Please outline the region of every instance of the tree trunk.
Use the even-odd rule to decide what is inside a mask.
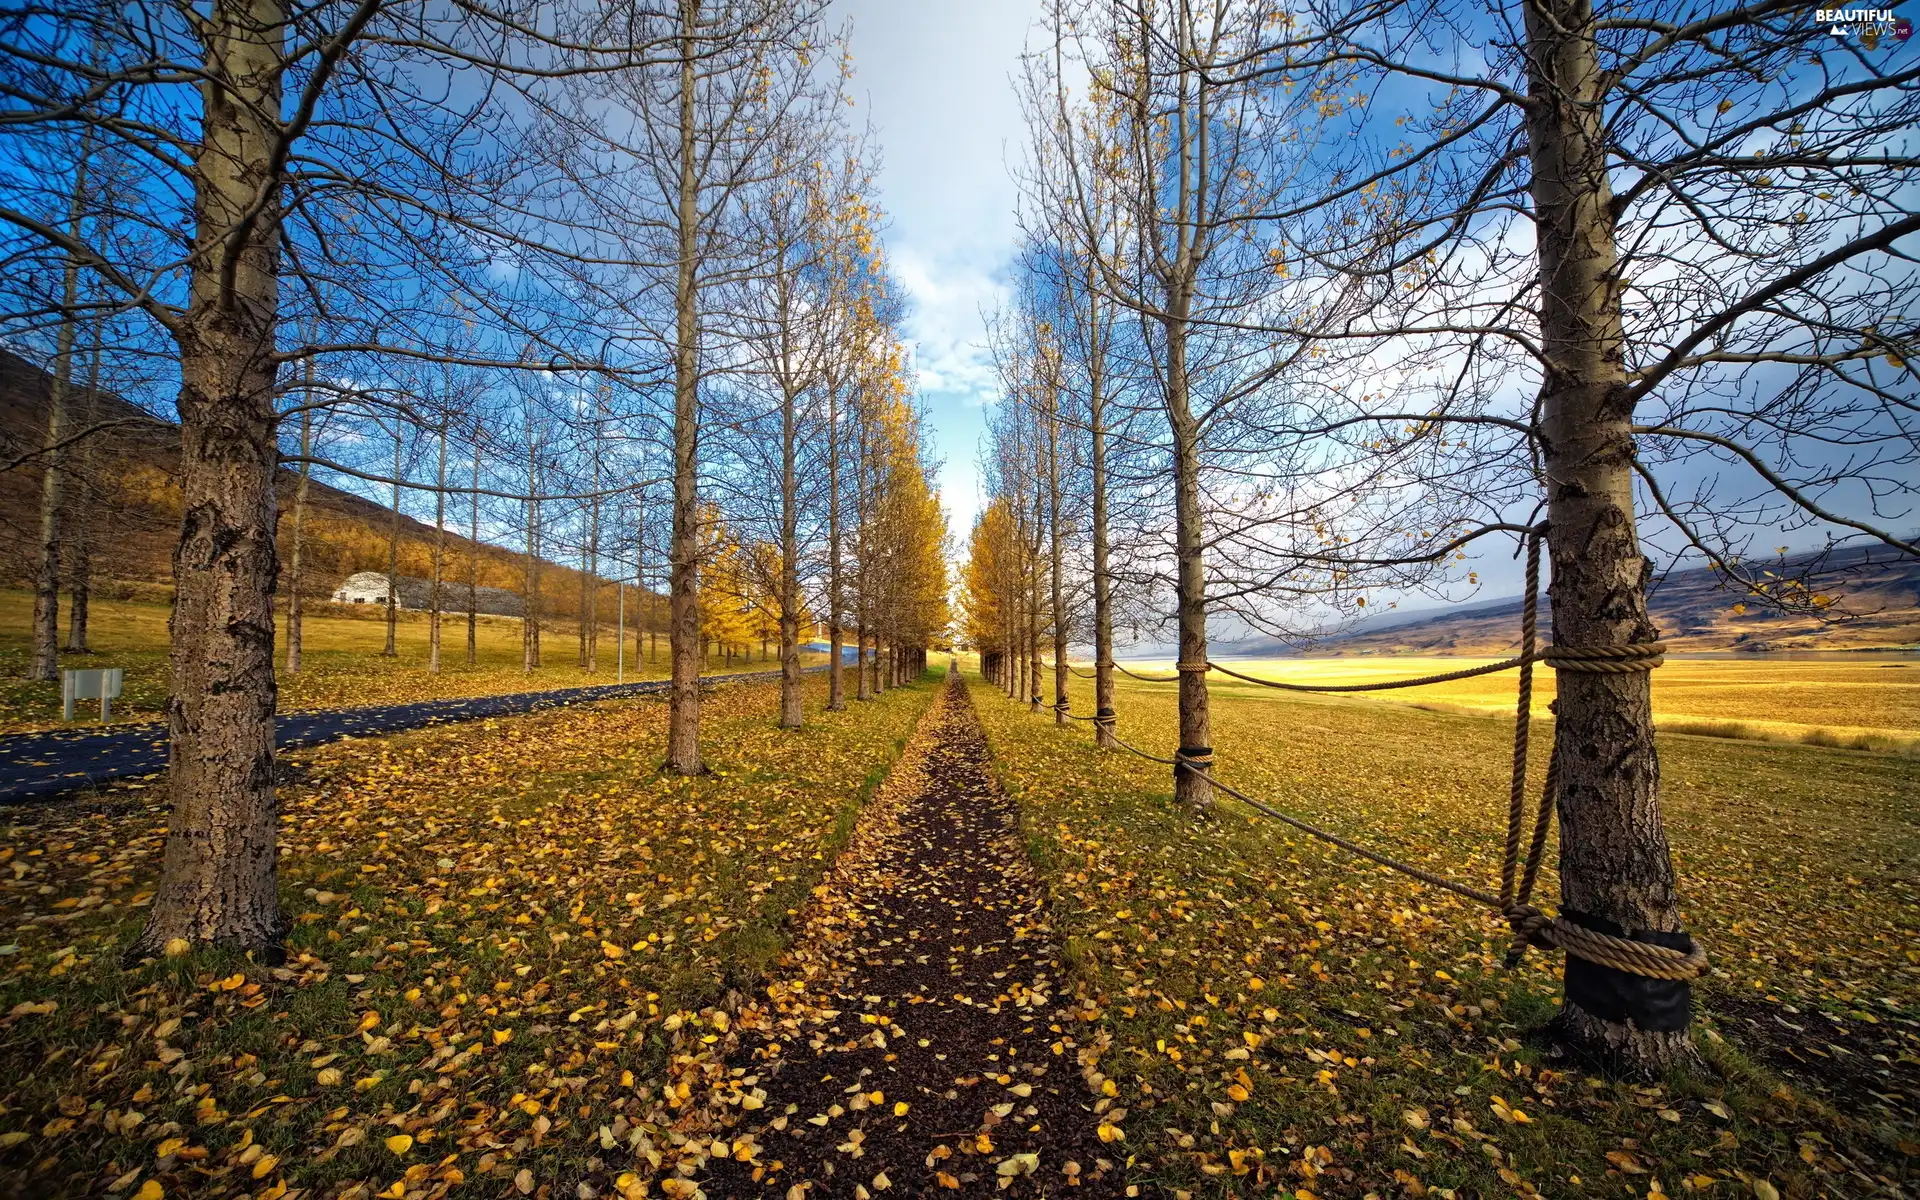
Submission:
[[[598,576],[601,523],[599,494],[602,478],[600,413],[597,409],[594,431],[592,482],[593,495],[589,501],[588,560],[588,596],[585,615],[587,625],[586,668],[589,675],[598,674],[598,601],[600,593],[600,581]]]
[[[540,630],[540,552],[539,529],[538,474],[538,445],[533,411],[530,402],[526,411],[526,438],[528,457],[525,543],[526,547],[523,618],[523,671],[530,674],[541,665]]]
[[[180,395],[182,532],[174,557],[176,597],[171,626],[168,788],[172,803],[161,878],[145,928],[129,951],[130,959],[206,942],[261,952],[274,947],[285,930],[275,884],[278,815],[273,786],[275,522],[275,326],[278,300],[279,182],[270,175],[281,97],[285,14],[277,0],[216,0],[206,20],[210,27],[188,308],[176,327],[183,375]]]
[[[828,447],[827,458],[828,480],[828,624],[830,655],[828,667],[829,686],[828,711],[843,711],[845,703],[842,658],[843,634],[840,620],[842,612],[842,560],[840,539],[838,385],[828,388]]]
[[[401,429],[396,420],[394,439],[392,501],[389,527],[388,581],[385,642],[383,656],[397,658],[397,626],[399,605],[398,578],[398,556],[401,507],[401,478],[403,445]]]
[[[1199,434],[1189,406],[1183,302],[1165,322],[1167,342],[1167,401],[1172,429],[1176,527],[1179,702],[1178,706],[1179,740],[1174,771],[1176,800],[1200,815],[1211,809],[1212,793],[1208,779],[1211,757],[1209,698],[1203,665],[1208,655],[1199,486]]]
[[[1095,743],[1103,749],[1118,749],[1114,733],[1114,697],[1111,592],[1106,477],[1106,455],[1104,343],[1100,335],[1097,294],[1089,288],[1089,407],[1091,438],[1092,538],[1095,663]]]
[[[78,320],[73,311],[78,301],[79,263],[72,255],[66,256],[62,274],[62,315],[56,339],[55,363],[49,393],[46,453],[42,463],[39,518],[39,549],[32,620],[32,643],[28,679],[51,682],[58,679],[60,557],[61,553],[61,522],[66,453],[61,443],[68,435],[68,404]],[[69,233],[77,238],[82,230],[91,139],[89,134],[77,165],[68,218]]]
[[[803,721],[801,679],[798,644],[799,626],[797,444],[796,395],[789,389],[783,389],[782,428],[782,463],[779,600],[780,607],[778,630],[780,649],[781,697],[779,725],[784,728],[799,728]]]
[[[1040,589],[1038,544],[1030,557],[1031,579],[1027,617],[1026,640],[1030,676],[1026,682],[1029,711],[1036,714],[1041,710],[1043,669],[1041,660],[1040,621],[1041,593]]]
[[[1063,593],[1063,575],[1058,438],[1059,428],[1058,410],[1059,394],[1057,383],[1047,383],[1049,401],[1047,413],[1047,478],[1049,497],[1049,527],[1050,549],[1049,575],[1054,679],[1053,697],[1055,725],[1068,725],[1067,664],[1068,628]]]
[[[674,351],[673,494],[670,558],[670,673],[667,769],[685,776],[703,771],[699,743],[699,642],[697,493],[698,413],[697,232],[698,196],[695,136],[695,71],[700,0],[679,0],[682,63],[678,101],[679,167],[677,210],[678,257],[675,294],[676,337]]]
[[[470,667],[477,665],[477,595],[479,564],[479,517],[481,452],[479,438],[476,432],[472,470],[472,507],[470,515],[469,571],[468,575],[466,664]]]
[[[89,633],[92,536],[95,524],[93,507],[101,493],[94,483],[95,439],[90,437],[79,449],[80,463],[77,494],[69,499],[68,539],[71,551],[71,563],[68,571],[70,598],[68,634],[65,650],[74,653],[90,653]],[[91,346],[83,428],[90,428],[99,418],[98,402],[102,361],[102,340],[97,333]]]
[[[310,356],[303,369],[308,386],[303,397],[300,432],[301,462],[292,513],[291,544],[288,578],[289,586],[286,670],[290,676],[299,675],[303,665],[303,608],[304,526],[311,473],[310,457],[312,449],[312,386],[315,368]]]
[[[1615,648],[1658,640],[1646,608],[1645,583],[1652,567],[1638,547],[1634,516],[1632,415],[1626,380],[1620,280],[1602,123],[1601,78],[1589,0],[1541,0],[1525,7],[1530,75],[1529,141],[1541,276],[1541,342],[1545,365],[1540,429],[1548,497],[1553,643],[1570,648]],[[1634,935],[1681,932],[1677,889],[1659,805],[1659,767],[1654,743],[1649,673],[1589,673],[1558,670],[1555,730],[1563,917]],[[1689,985],[1630,976],[1570,956],[1560,1026],[1575,1045],[1633,1071],[1656,1074],[1691,1059]]]
[[[589,578],[585,512],[582,510],[581,553],[579,571],[579,592],[576,602],[577,665],[584,674],[588,669],[588,623],[587,612],[590,587]]]
[[[640,664],[651,661],[646,652],[647,644],[646,627],[650,624],[649,615],[652,609],[652,594],[646,586],[646,513],[645,490],[644,485],[635,491],[635,536],[634,547],[635,561],[634,574],[636,595],[635,612],[635,659],[637,671],[644,675],[645,670]]]
[[[446,534],[445,510],[448,431],[444,423],[440,430],[436,473],[435,514],[436,535],[432,556],[429,607],[429,673],[438,674],[441,669],[442,631],[442,589]]]
[[[1010,583],[1007,594],[1006,611],[1006,676],[1004,685],[1008,698],[1020,700],[1019,691],[1024,678],[1024,667],[1021,652],[1023,640],[1019,634],[1020,615],[1024,606],[1024,583],[1016,577]],[[1016,538],[1023,538],[1016,525]],[[1008,560],[1013,561],[1011,553]],[[1015,547],[1009,546],[1011,552]]]
[[[871,698],[868,679],[867,662],[867,630],[865,618],[862,614],[856,621],[856,699],[864,701]]]

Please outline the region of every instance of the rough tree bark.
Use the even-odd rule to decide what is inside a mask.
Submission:
[[[398,556],[402,499],[400,481],[402,468],[403,444],[401,429],[396,419],[394,438],[392,500],[389,522],[389,535],[385,640],[383,657],[398,657],[397,632],[399,597],[397,581],[399,560]]]
[[[838,384],[829,387],[827,424],[828,438],[827,466],[828,472],[828,555],[829,569],[828,592],[830,661],[828,666],[829,684],[828,711],[843,711],[845,704],[842,658],[843,632],[840,620],[843,602],[840,518]]]
[[[435,516],[436,533],[432,556],[429,604],[429,672],[436,674],[441,671],[442,629],[442,591],[446,535],[445,506],[448,432],[444,422],[440,429],[436,471]]]
[[[1107,504],[1104,345],[1100,337],[1097,293],[1089,287],[1089,405],[1091,438],[1092,540],[1095,653],[1095,743],[1102,748],[1117,749],[1113,726],[1113,702],[1114,698],[1111,595]]]
[[[100,494],[94,483],[96,438],[89,438],[78,447],[79,467],[75,474],[77,494],[68,498],[67,541],[71,552],[68,570],[69,590],[69,622],[65,651],[72,653],[90,653],[89,638],[91,568],[91,552],[95,521],[94,505]],[[98,421],[98,403],[103,350],[101,337],[96,333],[91,344],[82,428],[89,428]]]
[[[782,457],[779,586],[779,643],[781,681],[779,727],[800,728],[803,717],[798,639],[799,631],[798,530],[798,496],[796,395],[783,381],[782,426]],[[784,365],[783,380],[792,378],[791,365]],[[783,315],[780,325],[784,340],[788,324]]]
[[[539,666],[539,628],[538,609],[539,587],[538,501],[531,498],[538,495],[537,460],[538,456],[531,402],[526,413],[526,436],[528,457],[525,547],[526,551],[523,610],[523,672],[530,674]]]
[[[636,594],[635,615],[635,667],[644,675],[645,668],[640,665],[651,661],[647,654],[647,627],[650,623],[653,595],[647,587],[646,558],[646,513],[645,490],[644,485],[635,491],[634,573]]]
[[[1572,647],[1616,647],[1658,640],[1645,605],[1649,566],[1637,543],[1632,489],[1634,449],[1625,365],[1622,293],[1599,99],[1604,84],[1594,41],[1594,17],[1588,0],[1532,0],[1525,8],[1529,45],[1529,142],[1540,267],[1542,353],[1546,359],[1540,430],[1547,487],[1553,642]],[[1563,914],[1597,918],[1630,932],[1680,930],[1678,894],[1659,804],[1659,765],[1654,745],[1649,673],[1600,674],[1558,671],[1555,734]],[[1688,1029],[1653,1030],[1581,1007],[1574,975],[1590,964],[1569,963],[1569,994],[1558,1023],[1574,1044],[1634,1070],[1656,1074],[1693,1057]],[[1679,989],[1680,1012],[1691,1011],[1685,983],[1660,986]]]
[[[65,257],[62,274],[62,318],[56,337],[55,364],[49,391],[47,434],[48,450],[42,464],[39,513],[38,554],[32,621],[32,643],[28,679],[40,681],[58,680],[60,562],[62,546],[61,522],[67,453],[62,444],[68,435],[68,404],[78,323],[73,313],[78,300],[79,262],[71,253]],[[77,240],[83,228],[91,137],[90,128],[76,170],[68,217],[69,234]]]
[[[208,31],[201,152],[195,180],[195,224],[187,312],[175,323],[183,376],[180,394],[182,533],[174,558],[176,598],[172,619],[168,783],[172,804],[161,879],[146,926],[128,953],[133,957],[211,943],[270,951],[285,930],[275,884],[277,818],[273,751],[275,527],[275,353],[280,187],[272,166],[281,104],[286,14],[278,0],[215,0],[204,20]]]
[[[587,550],[589,568],[587,574],[588,595],[583,616],[586,623],[586,669],[590,675],[598,673],[598,604],[601,582],[598,575],[601,528],[601,501],[599,495],[602,477],[602,421],[605,409],[606,387],[600,388],[593,433],[592,477]]]
[[[1029,579],[1025,644],[1030,677],[1023,682],[1030,712],[1038,713],[1042,706],[1041,619],[1040,540],[1042,536],[1040,507],[1043,502],[1036,489],[1034,497],[1034,534],[1032,542],[1023,548],[1027,554]],[[1034,475],[1036,482],[1045,476],[1036,468]],[[1041,458],[1040,448],[1036,446],[1035,459]]]
[[[308,387],[303,398],[300,431],[300,466],[291,519],[291,543],[288,577],[289,589],[286,670],[290,676],[299,674],[303,665],[303,585],[304,527],[311,473],[312,435],[312,386],[315,368],[310,356],[303,370]]]
[[[700,13],[699,0],[680,0],[680,83],[678,101],[679,170],[677,205],[678,257],[674,300],[675,309],[672,533],[670,549],[670,670],[667,769],[684,776],[702,772],[699,742],[699,633],[697,497],[698,409],[698,333],[697,310],[698,189],[695,137],[696,58]]]
[[[1211,748],[1209,700],[1205,674],[1196,665],[1205,663],[1208,652],[1198,470],[1199,433],[1190,409],[1185,349],[1184,294],[1179,295],[1167,320],[1167,406],[1172,428],[1176,531],[1179,694],[1178,706],[1179,744],[1175,774],[1175,798],[1199,815],[1211,809],[1212,797],[1207,760],[1200,752]]]
[[[466,664],[471,667],[477,665],[477,596],[479,561],[479,515],[481,452],[479,439],[476,435],[472,468],[472,505],[470,513],[470,541],[468,559],[467,631]]]
[[[1059,388],[1057,375],[1043,383],[1048,398],[1047,419],[1047,473],[1049,513],[1049,579],[1054,661],[1054,711],[1055,725],[1067,725],[1068,629],[1063,592],[1063,576],[1058,439],[1059,429]]]

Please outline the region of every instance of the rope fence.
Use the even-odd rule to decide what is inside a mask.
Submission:
[[[1172,759],[1151,754],[1120,739],[1113,731],[1113,717],[1105,710],[1092,718],[1073,714],[1063,698],[1052,707],[1074,720],[1102,725],[1111,743],[1145,760],[1173,768],[1203,771],[1208,783],[1264,815],[1371,862],[1489,908],[1507,921],[1514,938],[1505,965],[1515,967],[1529,945],[1559,948],[1567,954],[1634,975],[1665,980],[1688,980],[1705,973],[1709,962],[1703,945],[1694,937],[1685,951],[1606,933],[1557,915],[1548,917],[1530,903],[1543,860],[1558,791],[1558,755],[1552,755],[1529,829],[1526,799],[1534,667],[1538,663],[1571,673],[1624,674],[1651,671],[1664,663],[1665,645],[1660,641],[1619,646],[1536,646],[1542,525],[1528,535],[1520,654],[1491,664],[1408,679],[1345,685],[1293,684],[1250,676],[1213,663],[1179,663],[1174,677],[1142,676],[1116,662],[1104,663],[1143,683],[1176,682],[1182,674],[1216,672],[1269,688],[1308,693],[1355,693],[1411,688],[1518,669],[1518,693],[1500,889],[1497,894],[1387,855],[1292,815],[1212,776],[1211,749],[1183,748]]]

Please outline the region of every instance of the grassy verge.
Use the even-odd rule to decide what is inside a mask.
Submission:
[[[299,675],[277,674],[281,712],[566,688],[615,682],[617,645],[612,623],[600,630],[598,669],[590,673],[579,665],[577,634],[572,624],[543,630],[544,665],[529,674],[522,667],[521,622],[510,618],[480,617],[476,630],[476,664],[466,665],[466,617],[450,616],[443,621],[443,670],[428,671],[430,625],[425,613],[402,612],[396,628],[396,657],[384,657],[385,615],[349,606],[313,605],[303,622],[303,670]],[[163,717],[168,681],[168,606],[151,602],[98,600],[91,607],[92,653],[60,655],[66,668],[119,667],[125,669],[125,695],[114,703],[114,721],[150,721]],[[32,596],[19,590],[0,590],[0,734],[61,726],[60,684],[26,681]],[[655,662],[639,651],[628,629],[624,677],[627,682],[664,677],[668,669],[665,639],[661,637]],[[716,660],[706,668],[709,673],[770,669],[773,663]],[[284,663],[286,627],[281,619],[276,663]],[[81,705],[81,724],[97,723],[98,709]],[[804,665],[825,661],[825,655],[803,655]]]
[[[1084,726],[1062,731],[980,686],[976,700],[1054,900],[1054,928],[1070,954],[1110,1138],[1146,1191],[1236,1196],[1894,1195],[1916,1172],[1920,1071],[1917,781],[1905,759],[1696,738],[1664,740],[1665,799],[1692,927],[1707,941],[1717,967],[1701,988],[1706,1072],[1642,1086],[1589,1076],[1528,1040],[1557,1004],[1559,962],[1535,952],[1513,973],[1500,968],[1505,929],[1465,903],[1360,862],[1223,800],[1216,820],[1199,826],[1173,806],[1165,766],[1095,752]],[[1482,885],[1497,877],[1504,792],[1504,732],[1491,721],[1385,705],[1329,705],[1262,697],[1222,701],[1213,712],[1221,776],[1318,823]],[[1121,736],[1160,753],[1173,743],[1173,701],[1162,688],[1123,686]],[[1091,711],[1085,683],[1075,679],[1074,709]]]
[[[15,811],[0,848],[0,965],[0,1193],[25,1195],[220,1196],[439,1196],[465,1184],[473,1194],[602,1191],[669,1126],[680,1099],[661,1087],[669,1034],[733,989],[750,985],[784,942],[784,929],[845,838],[858,802],[886,771],[933,691],[923,684],[835,715],[819,712],[825,681],[811,681],[808,729],[786,733],[773,728],[773,687],[720,688],[706,703],[703,743],[715,774],[687,781],[657,773],[666,709],[656,701],[620,702],[329,746],[295,760],[296,783],[283,788],[282,897],[293,926],[284,967],[204,958],[123,971],[116,962],[150,902],[165,818],[150,792],[114,792],[97,802]]]

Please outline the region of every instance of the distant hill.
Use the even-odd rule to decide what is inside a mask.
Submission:
[[[69,451],[68,516],[91,521],[96,594],[165,595],[172,583],[171,556],[179,535],[181,506],[178,484],[179,428],[106,391],[92,395],[76,386],[69,399],[70,428],[123,421]],[[362,570],[386,571],[391,509],[316,479],[311,481],[303,540],[302,596],[323,602],[350,576]],[[0,464],[45,445],[51,376],[27,360],[0,349]],[[36,568],[41,462],[37,460],[0,472],[0,585],[27,586]],[[471,541],[449,530],[445,571],[452,580],[466,580],[470,553],[478,553],[480,583],[518,593],[524,587],[525,555],[500,547]],[[580,574],[573,568],[549,562],[542,565],[542,613],[571,617],[579,607]],[[403,575],[428,576],[435,533],[431,525],[402,516],[400,566]],[[284,597],[296,474],[283,468],[276,485]]]
[[[1920,561],[1878,545],[1843,549],[1828,555],[1822,565],[1820,591],[1835,597],[1830,624],[1810,616],[1785,614],[1748,600],[1743,613],[1735,610],[1747,598],[1705,566],[1673,571],[1657,582],[1648,607],[1668,646],[1680,652],[1763,652],[1915,647],[1920,644]],[[1418,654],[1477,655],[1510,654],[1517,646],[1522,600],[1517,596],[1424,611],[1397,613],[1374,619],[1346,633],[1326,639],[1311,649],[1310,654]],[[1269,638],[1235,643],[1228,653],[1252,657],[1300,653]],[[1808,563],[1810,555],[1783,563],[1787,573]],[[1542,624],[1545,637],[1547,602],[1542,596]]]

